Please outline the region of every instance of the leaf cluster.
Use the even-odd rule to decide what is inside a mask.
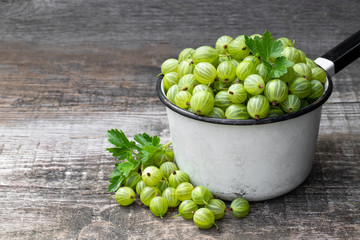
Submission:
[[[108,189],[109,192],[115,192],[121,185],[130,174],[131,173],[138,170],[141,164],[145,164],[149,162],[153,154],[163,148],[163,146],[160,142],[160,138],[157,136],[150,136],[146,133],[138,134],[134,136],[134,141],[130,141],[125,135],[123,131],[115,129],[107,130],[108,141],[115,146],[114,147],[105,149],[108,151],[115,157],[118,157],[118,162],[115,163],[115,167],[116,167],[110,176],[111,180]]]
[[[260,59],[266,67],[268,71],[271,78],[278,78],[287,73],[287,68],[292,66],[295,64],[288,60],[283,56],[281,54],[283,50],[283,45],[281,41],[275,41],[267,29],[261,38],[258,36],[251,38],[245,35],[245,43],[253,55],[260,57]]]

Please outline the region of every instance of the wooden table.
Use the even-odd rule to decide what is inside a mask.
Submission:
[[[360,83],[360,59],[339,73],[334,80],[334,93],[324,106],[313,170],[305,182],[294,191],[275,199],[255,203],[246,219],[236,219],[228,214],[218,222],[220,229],[200,230],[191,222],[180,218],[171,218],[177,211],[171,212],[162,220],[153,216],[149,210],[136,204],[129,207],[120,207],[107,191],[109,177],[116,159],[104,149],[111,145],[107,142],[106,131],[112,128],[122,129],[130,138],[139,133],[158,134],[164,143],[170,139],[166,112],[155,92],[156,77],[164,60],[176,56],[183,48],[214,44],[219,36],[261,33],[267,28],[276,38],[285,36],[296,40],[296,46],[313,59],[321,55],[358,30],[360,26],[360,1],[231,1],[211,3],[203,1],[123,1],[94,1],[2,0],[0,4],[0,239],[360,239]]]

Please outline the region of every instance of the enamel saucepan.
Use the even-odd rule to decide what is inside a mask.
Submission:
[[[299,186],[308,176],[312,168],[316,148],[323,103],[327,101],[331,94],[333,86],[331,77],[360,56],[360,30],[321,57],[314,61],[327,72],[327,80],[323,96],[308,106],[296,112],[278,117],[259,119],[239,120],[221,119],[199,116],[178,107],[172,103],[166,98],[162,84],[162,78],[158,79],[156,88],[158,96],[166,108],[171,137],[177,165],[182,170],[189,174],[192,184],[206,186],[212,193],[222,199],[230,201],[238,197],[243,197],[250,201],[259,201],[273,198],[287,193]]]

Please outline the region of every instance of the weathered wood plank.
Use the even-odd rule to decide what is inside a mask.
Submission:
[[[120,128],[130,137],[141,132],[159,135],[164,143],[171,139],[165,109],[155,94],[155,83],[162,61],[170,57],[175,57],[183,48],[214,44],[218,36],[260,33],[266,28],[276,37],[286,36],[296,40],[296,45],[313,59],[321,55],[358,29],[360,2],[315,1],[229,1],[225,2],[185,1],[168,3],[163,1],[88,1],[2,0],[0,4],[0,239],[240,239],[357,239],[360,235],[360,209],[351,203],[359,204],[360,188],[360,109],[359,92],[360,61],[356,61],[338,74],[334,80],[334,92],[323,108],[319,137],[313,170],[303,184],[287,195],[254,204],[248,217],[244,219],[235,219],[228,213],[218,224],[221,230],[200,230],[190,221],[172,217],[177,211],[171,212],[162,220],[153,216],[147,208],[135,204],[129,207],[120,207],[106,190],[115,159],[104,149],[110,145],[106,140],[106,131],[111,128]]]

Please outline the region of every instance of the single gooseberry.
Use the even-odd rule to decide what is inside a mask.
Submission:
[[[265,96],[261,95],[256,95],[254,96],[253,96],[248,100],[247,107],[248,112],[251,117],[257,119],[266,118],[270,110],[270,105],[268,101]]]
[[[148,187],[149,186],[157,186],[162,178],[162,174],[160,170],[157,167],[153,166],[149,166],[144,169],[142,173],[142,179]]]
[[[149,207],[150,207],[150,211],[156,216],[163,218],[163,216],[167,213],[168,209],[168,203],[166,199],[164,197],[160,196],[155,196],[151,201]]]
[[[146,206],[149,206],[152,199],[157,196],[161,196],[161,192],[155,187],[146,186],[141,192],[140,197],[141,202]]]
[[[167,187],[162,193],[162,197],[163,197],[167,200],[168,204],[168,206],[173,208],[177,207],[180,203],[180,198],[179,200],[176,194],[176,189],[172,187]]]
[[[169,177],[169,182],[170,186],[176,188],[180,183],[185,182],[190,182],[190,179],[187,173],[181,170],[176,170],[172,172]]]
[[[127,206],[131,204],[135,201],[135,193],[133,189],[129,187],[122,187],[118,189],[115,194],[115,198],[119,205],[123,206]]]
[[[236,198],[231,202],[230,209],[228,209],[232,212],[233,216],[237,217],[238,218],[242,218],[247,216],[250,210],[250,206],[248,201],[246,199],[242,198]]]
[[[191,183],[187,182],[182,182],[184,183],[180,183],[176,188],[176,194],[177,198],[181,201],[189,200],[193,198],[192,197],[191,194],[194,188],[194,187]]]
[[[161,171],[165,179],[168,179],[171,173],[178,169],[175,163],[171,162],[166,162],[162,163],[159,170]]]
[[[209,200],[211,199],[212,195],[208,189],[204,186],[198,186],[194,188],[191,193],[192,200],[197,204],[200,205],[208,204]]]
[[[181,216],[186,219],[192,219],[194,214],[198,209],[198,205],[193,202],[193,200],[186,200],[181,202],[178,208],[179,214],[174,216],[174,217]]]
[[[205,207],[211,210],[214,214],[216,220],[221,218],[224,217],[226,210],[226,204],[220,199],[211,199],[207,205],[205,205]]]
[[[214,214],[210,209],[206,208],[200,208],[194,213],[193,220],[196,226],[203,229],[207,229],[213,226],[214,225],[218,230],[218,226],[215,223],[215,218]]]

